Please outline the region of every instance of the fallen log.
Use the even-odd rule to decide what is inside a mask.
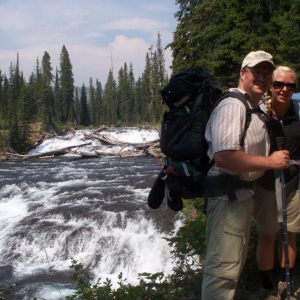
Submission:
[[[81,158],[93,158],[101,156],[96,152],[95,151],[93,152],[79,151],[75,152],[80,155],[81,155]]]
[[[28,155],[23,156],[23,160],[31,159],[36,158],[38,158],[46,156],[52,156],[52,155],[56,156],[66,154],[66,152],[73,148],[76,148],[84,146],[91,144],[91,142],[87,142],[89,143],[84,143],[82,144],[69,146],[62,148],[49,151],[36,153]]]
[[[137,151],[139,152],[133,151],[122,151],[124,152],[120,152],[116,154],[116,156],[121,157],[143,157],[148,155],[143,151]]]
[[[103,157],[104,156],[115,156],[115,154],[107,153],[108,152],[103,152],[99,150],[95,150],[95,151],[98,155],[99,156]]]
[[[161,152],[160,148],[148,148],[146,151],[149,155],[155,157],[155,158],[159,158],[163,157],[163,153]]]
[[[86,138],[92,139],[91,138],[97,139],[107,144],[114,145],[125,145],[129,144],[127,142],[123,142],[118,140],[113,137],[108,135],[96,134],[91,134],[89,135],[85,135],[85,139]]]
[[[23,158],[24,156],[25,155],[14,153],[8,153],[7,151],[6,156],[7,159],[12,158]]]
[[[159,143],[160,139],[156,139],[156,140],[143,143],[135,145],[135,148],[138,149],[142,150],[147,148],[151,146],[157,145],[157,147],[159,147]]]
[[[102,131],[106,131],[109,130],[110,127],[109,127],[105,125],[101,125],[98,129],[93,132],[93,133],[97,133],[96,134]]]

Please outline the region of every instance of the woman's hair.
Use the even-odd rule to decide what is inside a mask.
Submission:
[[[286,66],[277,66],[273,73],[273,79],[275,78],[278,72],[288,72],[292,73],[293,76],[295,80],[295,83],[297,83],[296,75],[294,70]]]
[[[267,91],[269,92],[266,92],[264,96],[265,100],[263,101],[265,101],[265,105],[266,113],[267,115],[271,115],[272,111],[272,96],[271,91]]]
[[[278,72],[288,72],[292,73],[295,80],[295,83],[297,83],[296,75],[294,70],[286,66],[277,66],[273,73],[273,77],[272,75],[273,81],[276,76]],[[264,94],[265,102],[266,113],[270,115],[272,111],[272,96],[271,91],[269,91]]]

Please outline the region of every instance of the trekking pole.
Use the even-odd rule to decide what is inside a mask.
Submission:
[[[286,274],[287,294],[287,300],[290,300],[290,284],[289,263],[288,242],[287,217],[286,204],[285,184],[285,180],[284,169],[281,169],[280,172],[281,183],[282,203],[283,224],[282,225],[283,229],[284,241],[285,265],[286,263]],[[285,138],[283,137],[277,137],[276,140],[278,150],[284,150]]]

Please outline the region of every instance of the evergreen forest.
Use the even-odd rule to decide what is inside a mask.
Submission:
[[[31,124],[40,123],[43,130],[68,128],[71,124],[84,127],[105,125],[126,126],[141,124],[159,125],[164,108],[159,91],[169,81],[169,76],[166,72],[164,54],[160,33],[158,33],[156,47],[150,45],[145,57],[145,69],[138,78],[134,78],[134,66],[125,62],[114,78],[113,68],[110,70],[104,85],[97,79],[92,78],[80,87],[74,87],[74,77],[71,58],[65,45],[61,48],[59,69],[52,70],[50,53],[45,50],[41,60],[37,57],[35,70],[27,80],[20,68],[18,52],[15,62],[11,62],[9,70],[0,70],[0,149],[11,148],[18,152],[23,150],[28,138]],[[166,46],[172,50],[173,58],[171,69],[173,74],[192,65],[197,65],[207,70],[218,79],[222,88],[236,86],[241,62],[248,52],[261,49],[271,53],[277,65],[287,65],[295,70],[299,81],[300,67],[299,59],[300,29],[300,0],[250,0],[246,1],[236,0],[174,0],[179,10],[174,14],[177,24],[172,41]]]
[[[218,79],[223,87],[237,86],[237,82],[242,60],[250,51],[263,50],[272,54],[276,65],[287,65],[296,71],[299,83],[300,75],[300,61],[299,57],[300,49],[300,1],[296,0],[218,0],[214,1],[208,0],[175,0],[179,8],[175,15],[177,26],[173,36],[173,40],[169,45],[173,54],[172,69],[175,73],[189,65],[198,65],[207,70]]]
[[[164,53],[161,43],[160,34],[158,33],[156,50],[151,45],[145,57],[145,68],[141,76],[135,81],[132,63],[125,63],[117,73],[117,79],[114,78],[112,68],[110,70],[104,87],[98,79],[94,81],[91,77],[87,85],[83,83],[82,87],[75,87],[71,60],[67,48],[63,44],[60,56],[60,68],[54,72],[51,63],[51,55],[45,50],[41,62],[36,59],[36,71],[31,74],[27,82],[19,66],[19,54],[15,63],[10,64],[8,76],[0,69],[0,148],[9,147],[16,151],[22,151],[27,142],[31,124],[40,123],[42,130],[60,130],[71,126],[96,127],[102,125],[127,126],[141,124],[156,124],[161,116],[162,108],[162,102],[160,98],[160,90],[168,80],[165,68]]]

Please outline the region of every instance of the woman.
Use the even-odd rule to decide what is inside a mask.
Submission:
[[[257,248],[257,261],[263,289],[265,294],[270,296],[264,299],[282,299],[286,293],[286,266],[283,239],[283,233],[281,229],[281,225],[278,219],[278,210],[281,204],[276,202],[275,181],[275,174],[273,170],[268,170],[263,177],[257,180],[255,196],[256,202],[256,208],[255,215],[257,219],[257,229],[259,233],[259,238]],[[285,66],[278,66],[273,74],[273,79],[269,96],[266,97],[265,106],[266,113],[271,116],[269,124],[273,146],[271,146],[271,151],[276,150],[276,145],[275,136],[285,136],[285,146],[290,154],[290,160],[300,160],[300,123],[294,112],[293,105],[291,101],[292,95],[296,88],[296,79],[295,72],[291,69]],[[296,247],[296,235],[300,230],[300,209],[299,186],[299,165],[294,164],[284,171],[285,172],[287,216],[290,282],[292,282],[297,250]],[[273,289],[273,285],[269,273],[273,269],[275,240],[278,232],[279,240],[279,262],[281,267],[280,280],[278,284],[278,290],[270,293]],[[295,299],[292,283],[291,285],[291,299]]]

